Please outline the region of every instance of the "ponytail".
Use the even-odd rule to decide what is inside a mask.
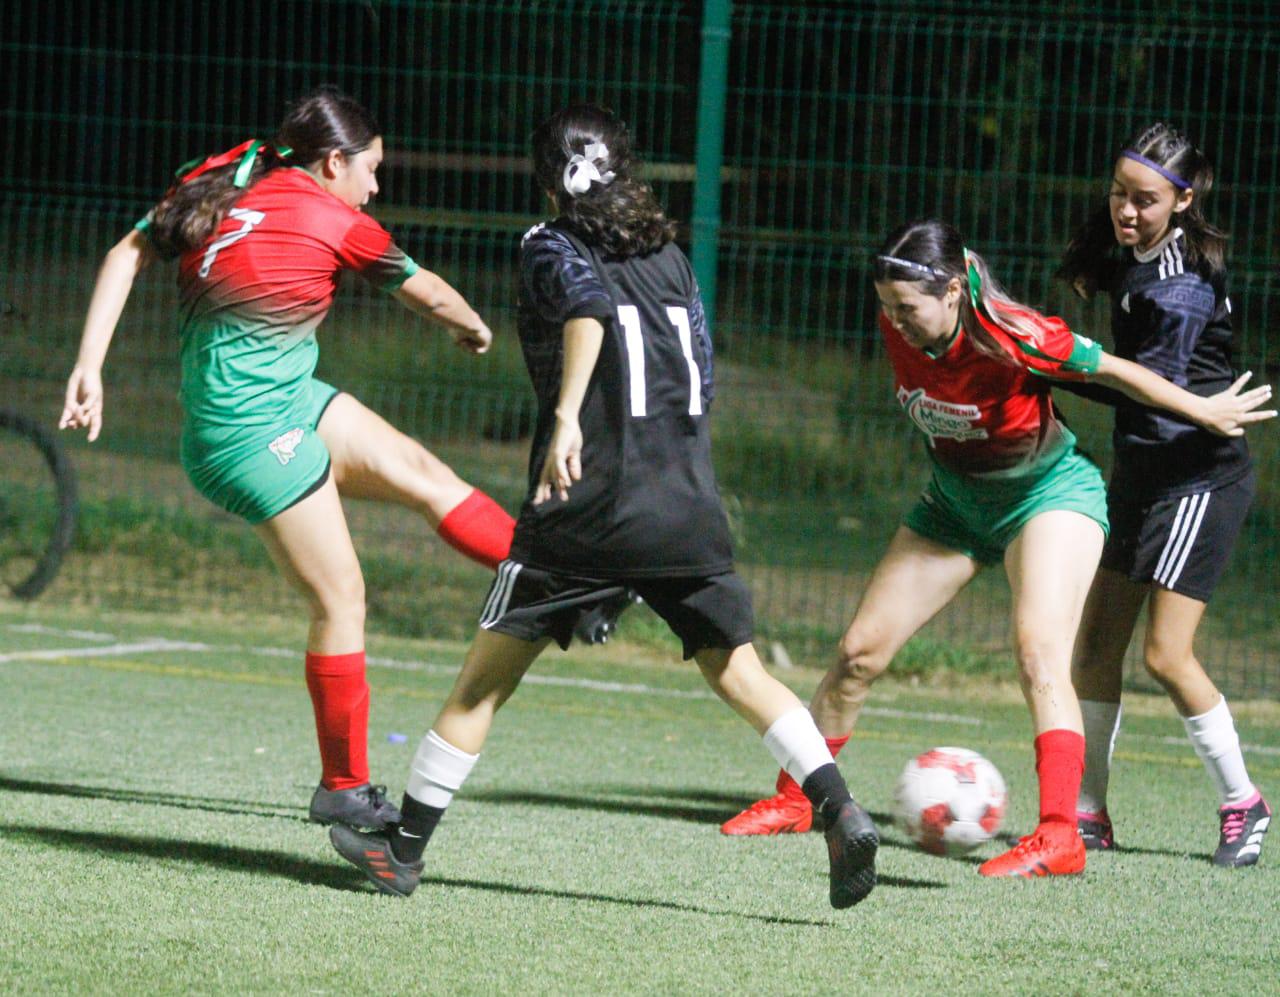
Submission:
[[[307,168],[315,168],[334,150],[349,158],[368,148],[381,132],[374,118],[362,105],[336,88],[326,85],[309,92],[289,107],[274,145],[253,139],[221,154],[190,162],[178,170],[178,181],[166,194],[151,216],[149,235],[158,250],[168,258],[202,245],[218,228],[226,214],[242,194],[272,170],[288,162]]]
[[[544,190],[549,191],[568,226],[586,242],[599,248],[607,255],[624,257],[651,252],[674,240],[678,225],[666,216],[650,187],[635,176],[638,166],[631,150],[631,139],[624,123],[608,110],[592,105],[571,105],[541,123],[531,137],[535,176]]]

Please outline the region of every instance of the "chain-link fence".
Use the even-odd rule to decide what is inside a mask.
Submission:
[[[500,343],[484,361],[464,359],[395,305],[348,285],[321,333],[322,376],[361,397],[513,509],[521,496],[532,401],[514,339],[515,262],[519,236],[545,209],[526,162],[527,134],[545,113],[575,98],[610,104],[630,122],[654,185],[676,218],[705,220],[707,134],[707,100],[723,112],[715,244],[702,243],[703,284],[714,289],[719,380],[715,430],[718,470],[766,643],[781,642],[793,657],[823,665],[887,539],[927,474],[922,445],[894,402],[876,335],[867,254],[900,221],[932,214],[954,222],[1015,294],[1106,340],[1104,309],[1080,304],[1050,277],[1072,230],[1103,196],[1117,144],[1144,121],[1167,118],[1192,134],[1218,166],[1207,214],[1232,234],[1230,266],[1240,365],[1277,381],[1275,228],[1280,216],[1280,18],[1257,14],[1258,5],[1208,4],[1187,15],[1145,4],[733,3],[724,32],[703,30],[714,5],[684,2],[340,2],[105,4],[68,0],[0,9],[0,393],[53,418],[99,258],[160,193],[177,163],[272,131],[288,99],[323,81],[337,83],[374,109],[389,149],[372,212],[413,256],[457,285],[496,328]],[[107,365],[107,428],[99,444],[75,449],[85,477],[86,527],[77,561],[48,597],[162,606],[178,587],[236,606],[290,606],[249,534],[196,497],[176,469],[176,366],[172,274],[156,268],[136,286]],[[1273,566],[1280,551],[1275,428],[1250,434],[1260,469],[1259,495],[1230,571],[1210,611],[1202,651],[1211,671],[1232,692],[1280,692],[1280,640]],[[438,626],[442,587],[461,588],[456,632],[468,631],[484,582],[403,517],[353,510],[376,620],[395,627]],[[1000,573],[987,571],[929,632],[939,655],[952,643],[1005,654],[1008,594]],[[1068,399],[1063,404],[1087,448],[1105,465],[1110,412]],[[728,75],[723,93],[699,93],[702,51],[721,45]]]

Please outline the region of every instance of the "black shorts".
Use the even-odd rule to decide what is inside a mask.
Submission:
[[[1143,504],[1124,500],[1124,496],[1113,492],[1107,497],[1111,531],[1101,557],[1101,567],[1123,574],[1136,583],[1150,583],[1206,603],[1228,563],[1231,551],[1254,495],[1255,479],[1252,471],[1242,479],[1213,490]]]
[[[711,576],[631,579],[605,579],[566,575],[547,571],[508,559],[500,563],[479,621],[480,627],[532,642],[550,637],[567,650],[579,617],[632,587],[682,641],[685,660],[704,648],[734,649],[753,640],[754,618],[750,591],[734,571]]]

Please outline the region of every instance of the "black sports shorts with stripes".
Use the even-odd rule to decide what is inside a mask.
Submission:
[[[735,571],[700,577],[652,577],[621,579],[592,578],[551,572],[509,559],[500,563],[479,621],[480,627],[532,642],[550,637],[567,650],[579,617],[632,587],[682,641],[684,658],[688,659],[707,647],[732,650],[753,640],[754,618],[750,591]]]
[[[1145,503],[1127,501],[1123,495],[1113,492],[1107,497],[1111,531],[1102,554],[1101,567],[1123,574],[1135,582],[1153,584],[1206,603],[1229,562],[1230,554],[1255,492],[1255,474],[1251,471],[1244,478],[1212,490]]]

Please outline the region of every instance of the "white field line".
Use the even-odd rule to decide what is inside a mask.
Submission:
[[[83,630],[69,630],[50,627],[40,624],[30,623],[32,624],[9,624],[6,629],[18,633],[39,634],[51,636],[67,637],[77,639],[110,642],[118,639],[113,635]]]
[[[0,654],[0,663],[23,660],[47,660],[70,657],[114,656],[169,651],[256,655],[264,657],[295,658],[300,654],[296,648],[207,644],[152,638],[142,642],[64,649],[37,649]],[[522,681],[529,684],[584,689],[600,692],[668,698],[706,700],[716,698],[709,690],[677,690],[636,683],[625,683],[529,674]],[[980,719],[966,715],[868,706],[862,712],[873,716],[974,726],[983,726]],[[457,674],[457,666],[368,654],[367,665],[393,670],[447,676]],[[7,626],[13,631],[92,640],[115,640],[114,636],[87,631],[63,630],[31,624]],[[1184,737],[1160,735],[1131,734],[1121,731],[1122,741],[1144,741],[1176,746],[1188,743]],[[1280,757],[1280,747],[1242,743],[1243,750],[1255,754]]]
[[[103,657],[169,651],[207,651],[213,649],[208,645],[157,638],[133,643],[119,643],[103,646],[43,649],[31,649],[0,654],[0,663],[19,661],[46,660],[81,657]]]
[[[160,637],[143,641],[93,647],[34,649],[0,654],[0,662],[42,660],[75,657],[115,656],[173,651],[220,653],[224,655],[249,654],[265,657],[296,658],[300,654],[296,648],[230,645],[172,641]],[[530,674],[522,680],[526,684],[591,690],[596,692],[696,700],[711,700],[717,698],[708,690],[680,690],[642,684]],[[457,675],[458,666],[441,664],[369,654],[365,660],[369,666],[393,670],[445,676]],[[880,707],[866,707],[863,712],[874,716],[980,726],[982,721],[972,716],[934,712],[919,712]],[[42,628],[39,632],[65,637],[81,636],[85,639],[112,639],[110,635],[92,634],[88,632]],[[9,626],[10,630],[19,630],[19,626]]]

